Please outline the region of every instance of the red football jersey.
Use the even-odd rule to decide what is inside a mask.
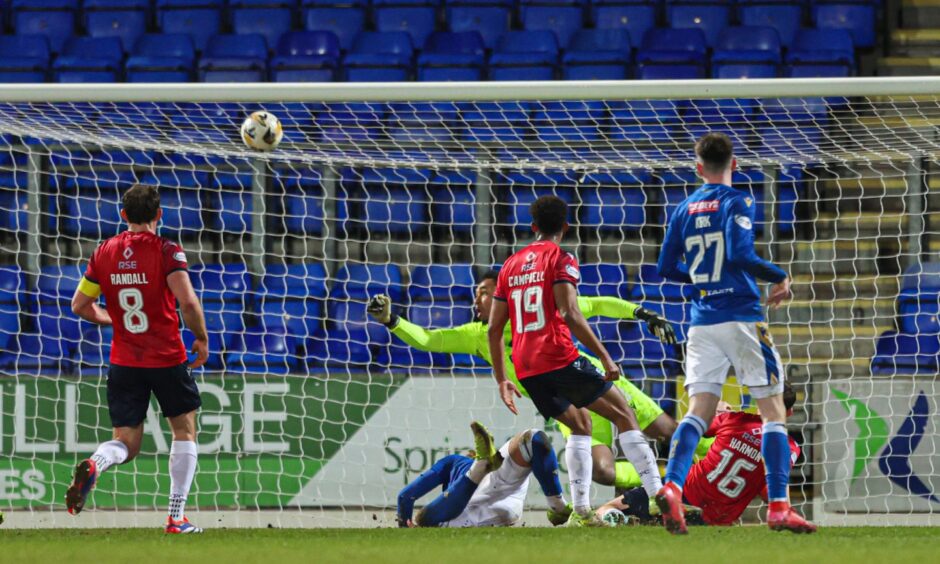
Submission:
[[[575,257],[550,241],[537,241],[511,256],[504,264],[498,278],[494,298],[508,302],[510,322],[512,327],[512,359],[517,378],[521,379],[546,373],[568,366],[578,358],[579,353],[573,342],[569,329],[559,314],[554,299],[553,288],[555,283],[569,283],[577,285],[580,280],[579,266]]]
[[[152,368],[176,366],[188,360],[180,334],[180,324],[175,299],[167,284],[166,277],[173,272],[187,269],[186,256],[179,245],[152,233],[126,231],[103,242],[93,253],[84,276],[90,281],[98,284],[105,298],[106,308],[113,322],[113,340],[110,359],[112,363],[121,366]]]
[[[704,521],[710,525],[730,525],[740,517],[751,501],[765,490],[765,470],[761,454],[762,434],[762,421],[759,415],[741,412],[725,412],[715,417],[705,436],[716,437],[704,460],[692,465],[682,494],[689,503],[702,509]],[[791,464],[795,462],[800,452],[799,445],[790,437]]]

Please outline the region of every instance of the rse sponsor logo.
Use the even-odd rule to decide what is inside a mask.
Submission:
[[[580,274],[579,270],[572,265],[568,264],[565,268],[566,272],[573,278],[576,280],[580,280]]]
[[[737,215],[739,216],[735,216],[735,221],[738,225],[744,229],[750,230],[752,227],[752,223],[750,219],[746,216],[742,215]]]
[[[717,212],[719,208],[719,200],[707,200],[705,201],[693,202],[688,204],[688,213],[691,215],[701,213],[710,213]]]
[[[137,270],[137,261],[118,261],[118,270]]]

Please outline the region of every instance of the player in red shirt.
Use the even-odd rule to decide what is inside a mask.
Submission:
[[[139,185],[131,188],[123,195],[121,217],[128,222],[128,230],[103,242],[94,252],[72,300],[72,312],[92,323],[113,326],[113,338],[107,384],[108,407],[113,429],[113,439],[101,444],[93,455],[76,466],[73,481],[66,494],[68,513],[78,514],[100,475],[112,466],[130,461],[139,453],[151,393],[156,397],[164,416],[168,419],[173,435],[169,464],[171,479],[167,533],[202,533],[184,517],[185,502],[194,476],[197,456],[195,418],[202,401],[190,368],[202,367],[208,356],[208,338],[202,309],[188,276],[186,256],[180,246],[155,234],[162,213],[159,193],[156,187]],[[175,305],[178,299],[184,322],[196,338],[191,351],[197,355],[195,361],[187,366],[187,353],[180,336],[179,319]],[[105,299],[106,309],[95,303],[102,294]]]
[[[635,415],[620,392],[613,390],[611,382],[620,378],[620,369],[591,329],[577,304],[577,285],[580,280],[579,266],[574,256],[558,247],[568,229],[566,203],[556,196],[542,196],[531,205],[532,229],[537,235],[536,241],[510,257],[500,271],[489,318],[488,341],[494,372],[502,400],[515,414],[514,396],[521,397],[519,390],[506,378],[503,335],[507,321],[512,321],[512,361],[518,378],[543,417],[556,419],[571,429],[565,452],[574,509],[568,522],[569,526],[595,525],[599,523],[590,507],[590,488],[592,473],[591,442],[591,417],[586,408],[611,421],[619,431],[617,438],[621,449],[638,472],[650,497],[662,486],[654,455],[647,440],[639,429]],[[600,359],[607,374],[602,374],[580,355],[572,339],[572,333]]]
[[[716,439],[704,459],[691,467],[683,492],[683,502],[701,509],[701,519],[708,525],[732,525],[739,519],[752,500],[759,496],[766,500],[767,494],[764,465],[761,453],[762,437],[762,420],[760,415],[728,410],[726,405],[713,420],[704,436]],[[645,491],[637,487],[599,509],[601,513],[612,508],[619,509],[630,515],[634,515],[645,521],[651,519],[648,512],[649,499]],[[789,384],[785,383],[782,394],[787,416],[791,415],[796,396]],[[800,449],[795,440],[788,436],[791,466],[800,455]]]

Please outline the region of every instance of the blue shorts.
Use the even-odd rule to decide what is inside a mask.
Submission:
[[[175,417],[195,410],[201,407],[201,398],[191,371],[186,364],[164,368],[145,368],[120,366],[112,364],[109,369],[107,383],[107,397],[112,427],[135,427],[144,422],[149,406],[151,394],[155,396],[164,417]]]
[[[556,417],[566,411],[570,405],[580,408],[590,405],[608,391],[613,384],[604,380],[604,375],[582,355],[566,367],[546,373],[521,379],[520,381],[541,415],[547,419]]]

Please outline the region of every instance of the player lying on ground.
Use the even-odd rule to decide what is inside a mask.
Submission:
[[[663,278],[694,285],[696,290],[692,306],[686,353],[685,382],[690,398],[689,412],[679,425],[674,436],[663,489],[655,496],[668,530],[676,534],[687,533],[682,510],[682,492],[692,461],[694,449],[711,424],[729,368],[733,366],[739,382],[747,386],[758,405],[763,419],[761,452],[766,470],[766,480],[770,504],[767,521],[772,529],[811,533],[817,529],[794,511],[788,501],[790,448],[785,424],[786,412],[782,396],[785,375],[779,355],[773,345],[764,317],[756,278],[772,282],[767,304],[776,307],[790,296],[790,281],[785,271],[756,255],[754,244],[754,201],[745,193],[731,187],[732,174],[736,166],[730,139],[725,134],[709,133],[696,142],[697,172],[706,182],[678,206],[669,220],[658,264],[658,271]]]
[[[121,217],[128,222],[128,230],[103,242],[94,252],[72,300],[72,309],[75,314],[92,323],[113,326],[113,339],[107,383],[107,398],[114,440],[102,443],[91,457],[79,462],[66,496],[67,509],[72,514],[78,514],[100,476],[112,466],[130,461],[139,453],[151,393],[155,396],[172,430],[173,438],[169,460],[170,482],[169,515],[165,529],[167,533],[197,533],[203,530],[190,524],[184,515],[185,504],[195,471],[197,455],[195,415],[202,402],[190,369],[201,366],[209,356],[204,314],[188,277],[186,257],[179,245],[157,235],[156,228],[162,215],[159,193],[155,187],[139,185],[131,188],[123,195]],[[191,350],[198,355],[196,360],[187,367],[187,353],[180,336],[177,300],[186,325],[196,338]],[[95,304],[101,294],[105,297],[106,310]]]
[[[392,312],[391,299],[384,295],[374,296],[370,301],[368,311],[377,321],[386,325],[395,336],[416,349],[434,353],[471,354],[492,365],[487,342],[486,326],[489,316],[498,273],[492,270],[485,273],[475,288],[475,300],[476,320],[452,328],[425,329]],[[610,422],[598,415],[591,413],[592,433],[593,482],[622,489],[629,489],[642,485],[640,478],[632,464],[624,460],[616,461],[614,453],[614,431]],[[659,315],[631,302],[613,297],[592,297],[578,296],[578,305],[586,318],[603,317],[618,319],[637,319],[646,323],[651,333],[659,335],[662,341],[670,344],[675,343],[675,333],[671,325]],[[625,396],[629,405],[635,412],[640,429],[650,438],[666,442],[670,439],[677,425],[674,419],[664,413],[657,403],[626,379],[622,378],[613,383]],[[603,369],[602,362],[582,351],[578,352],[599,370]],[[512,365],[507,364],[507,376],[517,387],[521,388]],[[510,327],[505,332],[506,356],[512,358]],[[704,439],[696,453],[703,457],[712,441]],[[568,427],[558,424],[566,439],[572,433]]]
[[[498,276],[487,331],[489,351],[501,399],[513,413],[517,413],[513,398],[521,395],[517,387],[506,375],[504,329],[508,321],[512,327],[512,362],[518,379],[543,417],[556,419],[571,429],[565,452],[574,509],[568,522],[570,526],[601,525],[590,507],[592,426],[590,416],[582,407],[600,415],[615,425],[619,432],[616,440],[625,456],[637,470],[645,489],[653,496],[662,486],[653,451],[639,428],[635,414],[619,391],[612,389],[612,382],[620,378],[620,369],[591,329],[578,305],[576,288],[581,276],[575,256],[561,250],[559,245],[568,229],[566,202],[555,196],[542,196],[531,205],[532,225],[537,240],[513,255],[506,261]],[[581,356],[572,339],[572,333],[602,362],[603,373]]]
[[[690,469],[683,491],[683,501],[701,509],[701,520],[708,525],[731,525],[737,522],[752,500],[759,496],[767,500],[767,489],[761,452],[762,446],[762,420],[760,415],[730,410],[730,405],[720,401],[717,414],[704,436],[714,437],[715,441],[704,460],[694,464]],[[649,499],[643,488],[635,488],[599,509],[600,516],[609,508],[616,508],[646,523],[652,519],[649,513]],[[784,385],[783,400],[787,415],[791,415],[796,396],[789,384]],[[788,437],[789,459],[791,467],[800,454],[800,448],[792,438]]]
[[[433,527],[437,526],[456,527],[511,526],[521,520],[530,474],[535,475],[549,504],[548,517],[553,524],[564,523],[571,513],[570,505],[566,504],[558,477],[558,461],[547,435],[538,429],[527,430],[514,436],[496,451],[492,437],[481,424],[474,422],[471,426],[474,436],[476,451],[473,458],[455,454],[439,460],[401,491],[398,497],[397,519],[400,526]],[[442,493],[412,518],[414,502],[438,486],[442,487]]]

